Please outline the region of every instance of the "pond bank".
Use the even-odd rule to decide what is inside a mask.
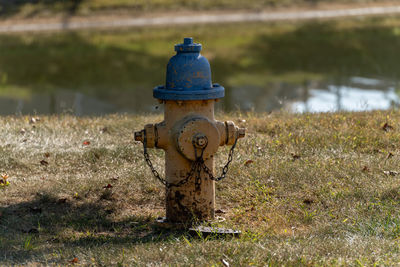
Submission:
[[[247,22],[294,20],[326,19],[343,17],[366,16],[374,16],[396,14],[400,13],[400,5],[350,5],[349,7],[343,6],[325,9],[320,9],[281,11],[258,11],[254,12],[244,11],[229,12],[229,11],[210,12],[210,11],[171,13],[171,12],[155,14],[150,13],[146,15],[138,16],[121,15],[95,16],[81,17],[83,16],[69,16],[50,19],[18,20],[7,20],[0,22],[0,33],[34,32],[91,29],[113,28],[136,27],[179,25],[196,24]]]
[[[395,16],[354,18],[335,20],[298,22],[240,23],[216,25],[190,25],[179,27],[153,27],[112,30],[68,31],[54,33],[20,34],[8,34],[0,35],[0,66],[0,115],[19,114],[51,114],[66,113],[78,115],[98,115],[121,112],[158,112],[159,105],[152,97],[152,88],[165,82],[166,63],[174,53],[173,46],[187,36],[195,37],[195,41],[203,44],[202,54],[210,60],[214,81],[226,87],[226,96],[218,104],[224,111],[251,110],[262,112],[283,109],[295,111],[318,111],[384,109],[398,106],[400,63],[397,59],[400,55],[400,18]]]

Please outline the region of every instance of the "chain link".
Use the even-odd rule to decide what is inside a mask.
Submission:
[[[215,181],[219,181],[225,179],[226,177],[226,175],[229,169],[229,166],[233,159],[233,156],[234,150],[236,146],[238,138],[238,134],[235,139],[235,141],[230,150],[228,156],[228,160],[224,167],[222,168],[222,172],[220,176],[218,177],[214,177],[211,170],[204,164],[204,160],[202,165],[205,173],[208,174],[208,178]]]
[[[147,164],[150,168],[154,176],[164,185],[168,188],[175,187],[179,187],[188,182],[188,180],[191,178],[198,167],[198,161],[194,161],[192,164],[191,169],[188,173],[186,177],[177,183],[176,184],[172,183],[170,183],[161,177],[157,170],[154,167],[147,152],[147,148],[146,145],[147,141],[146,132],[144,131],[143,145],[144,151],[144,157]]]
[[[157,170],[154,167],[147,152],[146,142],[147,144],[146,130],[143,134],[144,136],[143,141],[144,157],[147,164],[150,168],[154,176],[164,185],[168,188],[175,187],[179,187],[187,183],[196,171],[197,173],[195,181],[195,185],[196,189],[199,189],[201,184],[201,171],[203,170],[208,176],[208,178],[214,181],[219,181],[225,178],[229,168],[229,166],[233,159],[233,154],[238,140],[238,136],[236,136],[235,141],[230,150],[228,156],[228,160],[224,167],[223,167],[221,175],[218,177],[214,177],[211,170],[206,166],[203,157],[203,153],[206,147],[202,149],[199,157],[197,157],[197,149],[194,143],[193,144],[195,150],[195,154],[196,160],[192,162],[192,165],[190,170],[184,179],[175,184],[174,183],[170,183],[161,177]]]

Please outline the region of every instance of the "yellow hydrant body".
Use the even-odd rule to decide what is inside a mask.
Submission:
[[[224,95],[224,88],[216,84],[211,84],[211,73],[208,62],[205,58],[200,55],[201,45],[193,43],[192,38],[185,38],[184,44],[176,45],[177,55],[170,60],[167,69],[167,87],[160,86],[155,88],[154,95],[164,103],[164,121],[157,124],[149,124],[141,131],[135,133],[135,140],[142,141],[144,145],[146,160],[156,177],[160,179],[166,186],[166,213],[167,221],[179,223],[189,223],[197,220],[201,221],[213,219],[215,207],[215,181],[225,177],[229,164],[232,159],[233,150],[238,138],[244,137],[246,130],[236,127],[232,121],[222,122],[216,121],[214,117],[214,104],[216,100]],[[222,177],[214,178],[214,163],[213,156],[221,145],[233,145],[229,155],[229,163],[224,167]],[[153,147],[163,149],[165,153],[165,180],[162,179],[152,165],[145,149]]]

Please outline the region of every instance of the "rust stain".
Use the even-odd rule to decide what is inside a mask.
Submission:
[[[207,78],[207,75],[204,75],[204,73],[200,71],[196,71],[198,72],[193,73],[193,78]]]

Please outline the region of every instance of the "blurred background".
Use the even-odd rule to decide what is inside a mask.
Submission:
[[[226,87],[226,96],[218,104],[218,110],[269,112],[283,109],[292,112],[324,112],[345,110],[356,111],[397,108],[400,102],[400,15],[392,12],[378,16],[335,16],[310,19],[282,19],[263,21],[247,21],[258,14],[293,14],[319,10],[335,10],[400,6],[396,1],[358,0],[168,0],[0,0],[0,115],[21,114],[55,114],[66,113],[81,116],[114,113],[134,113],[161,112],[162,107],[152,97],[153,87],[164,84],[166,65],[170,57],[174,55],[174,44],[182,42],[184,37],[193,37],[195,42],[203,44],[202,54],[211,62],[213,81]],[[216,17],[231,14],[241,15],[245,19],[234,22],[208,23],[204,21],[177,24],[145,25],[149,21],[159,18],[193,17],[204,14]],[[115,27],[119,20],[146,18],[144,25],[132,27]],[[50,30],[40,30],[40,26],[60,24],[66,27]],[[68,24],[78,25],[74,30],[68,29]],[[80,25],[88,22],[92,23],[90,28]],[[16,26],[23,30],[11,30]]]

